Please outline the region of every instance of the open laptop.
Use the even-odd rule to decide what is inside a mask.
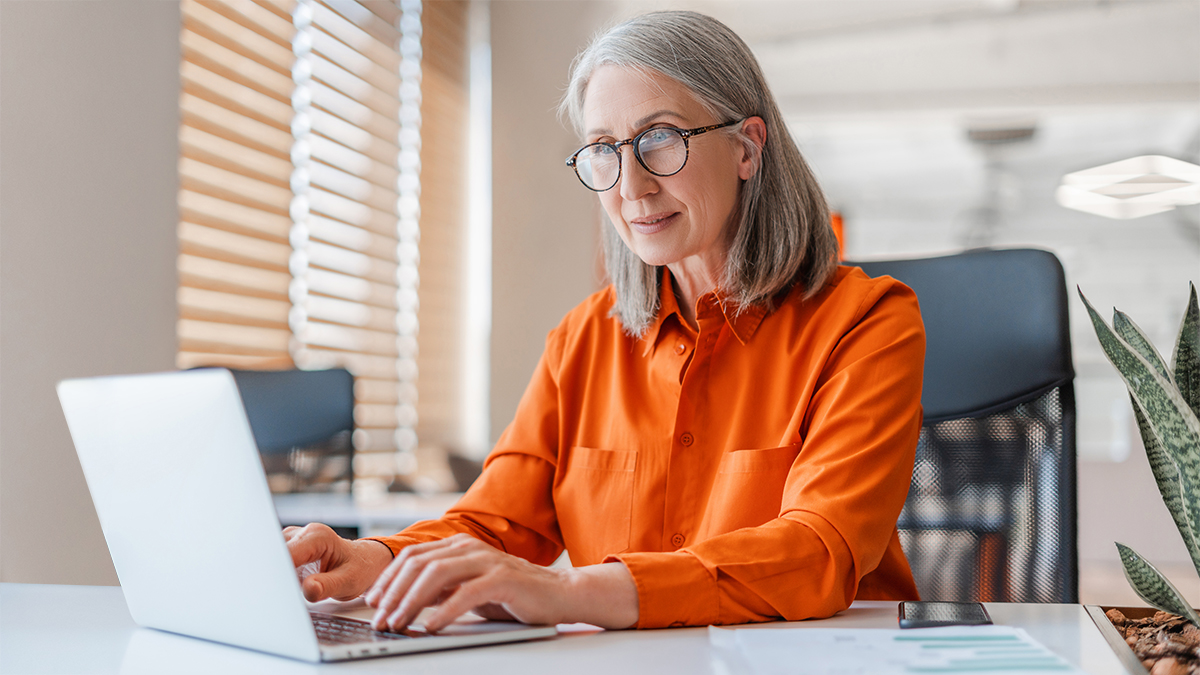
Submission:
[[[132,618],[140,625],[308,661],[332,661],[526,640],[556,635],[555,627],[463,620],[432,636],[415,626],[401,634],[372,632],[366,622],[309,613],[280,528],[247,417],[232,375],[224,369],[66,380],[58,384],[58,394]]]

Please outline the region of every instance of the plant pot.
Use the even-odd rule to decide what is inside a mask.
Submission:
[[[1120,607],[1089,605],[1085,605],[1085,609],[1128,673],[1141,675],[1149,672],[1132,648],[1126,641],[1125,637],[1113,624],[1105,614],[1110,610],[1115,609],[1119,611],[1128,619],[1134,620],[1150,618],[1159,611],[1148,607]]]

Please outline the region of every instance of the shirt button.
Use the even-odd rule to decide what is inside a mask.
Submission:
[[[685,446],[691,446],[694,441],[693,435],[689,432],[684,432],[680,437],[680,442]]]
[[[683,355],[686,350],[686,346],[682,343],[676,344],[675,351],[677,355]]]
[[[672,545],[678,548],[682,546],[685,541],[685,537],[681,534],[676,533],[672,536],[671,541]]]
[[[681,627],[685,626],[685,623],[681,621],[677,621],[672,623],[671,623],[669,627]]]

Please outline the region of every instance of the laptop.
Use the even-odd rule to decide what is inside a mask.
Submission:
[[[415,625],[400,633],[377,633],[365,622],[309,610],[284,540],[249,423],[234,379],[226,369],[65,380],[56,387],[131,616],[138,625],[307,661],[333,661],[518,641],[555,636],[556,627],[476,620],[462,620],[433,635]]]

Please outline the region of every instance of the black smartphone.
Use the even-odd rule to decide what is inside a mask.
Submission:
[[[899,627],[903,629],[945,626],[968,625],[990,625],[992,622],[985,608],[980,602],[907,601],[899,603]]]

